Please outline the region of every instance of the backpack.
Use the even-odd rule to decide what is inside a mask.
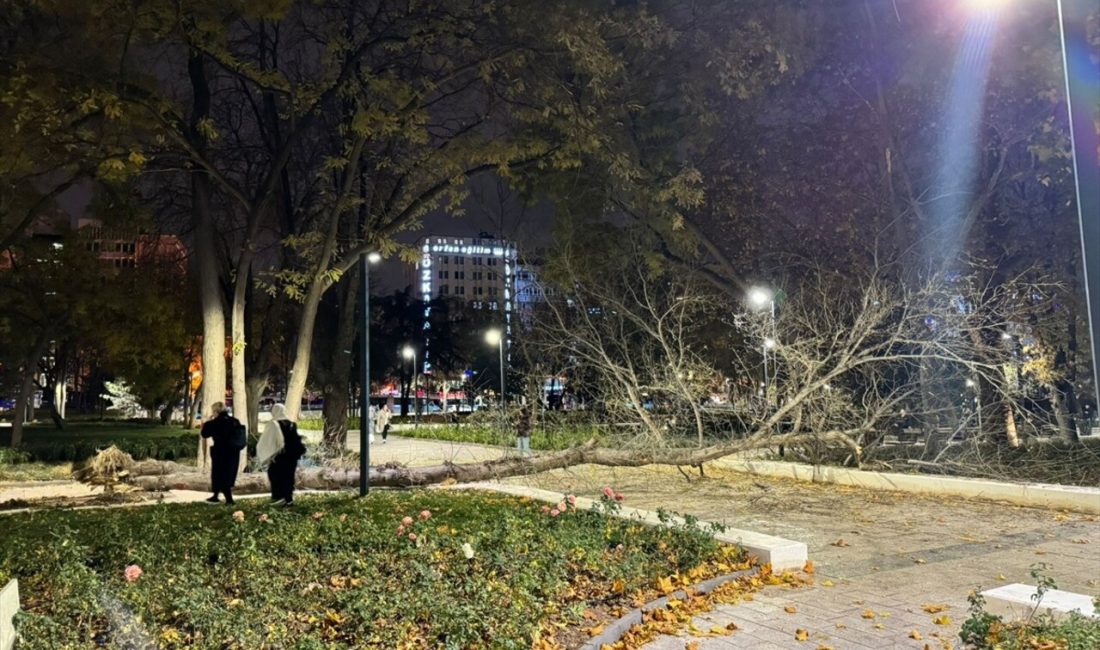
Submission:
[[[300,459],[305,455],[307,451],[305,446],[294,422],[286,420],[282,420],[278,422],[284,439],[284,447],[282,453],[291,458]]]
[[[246,426],[238,421],[235,421],[234,428],[229,440],[230,444],[238,450],[241,450],[247,447],[247,430]]]

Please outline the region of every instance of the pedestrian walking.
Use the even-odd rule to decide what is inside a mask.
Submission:
[[[215,402],[211,408],[211,418],[202,425],[201,438],[213,440],[213,446],[210,451],[211,469],[211,479],[213,496],[205,501],[212,503],[219,503],[219,495],[224,495],[226,504],[234,504],[232,492],[237,474],[241,450],[247,446],[247,432],[244,426],[229,413],[223,402]]]
[[[306,451],[305,446],[294,422],[289,419],[284,404],[275,404],[271,410],[272,420],[268,422],[257,446],[257,462],[262,467],[266,467],[270,485],[272,502],[283,502],[284,507],[292,505],[297,464]]]
[[[381,433],[383,444],[385,444],[387,439],[390,424],[393,414],[388,403],[387,402],[378,412],[375,424],[375,431],[381,431]]]
[[[530,404],[524,404],[520,409],[517,416],[516,427],[517,445],[520,455],[529,455],[531,452],[530,446],[531,434],[533,426],[532,419],[532,410]]]

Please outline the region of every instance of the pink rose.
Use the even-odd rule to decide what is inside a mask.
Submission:
[[[615,501],[623,501],[624,499],[624,495],[620,493],[616,493],[614,497]]]
[[[409,526],[410,525],[414,522],[413,518],[409,516],[405,516],[402,520],[402,524],[405,526]]]
[[[576,506],[577,499],[575,495],[570,494],[566,498],[567,502],[572,506]]]
[[[143,574],[143,569],[138,565],[134,564],[126,567],[124,571],[124,576],[127,581],[131,583],[136,582]]]
[[[263,523],[268,523],[270,520],[269,516],[265,513],[260,515],[259,514],[258,520]]]
[[[238,522],[243,522],[245,519],[245,515],[243,511],[237,510],[232,515],[233,519]]]
[[[549,513],[551,517],[555,517],[559,516],[560,512],[558,509],[552,509]]]
[[[347,514],[341,514],[339,518],[340,523],[341,522],[345,522],[346,521],[348,517]]]
[[[565,502],[563,502],[565,501],[561,502],[557,505],[557,509],[561,512],[566,512],[567,508],[567,506]]]
[[[609,486],[603,488],[603,493],[607,498],[612,499],[615,497],[615,491]]]
[[[411,541],[415,542],[417,540],[417,536],[416,533],[409,533],[407,538]]]
[[[541,512],[544,514],[548,514],[550,511],[550,507],[546,505],[542,505],[544,506],[541,506]]]
[[[429,510],[425,509],[425,510],[421,511],[419,515],[419,518],[424,521],[425,521],[431,518],[431,513]]]
[[[313,520],[317,521],[321,519],[324,515],[324,513],[322,512],[314,512],[311,516]]]
[[[406,529],[404,525],[401,525],[397,527],[397,532],[398,536],[400,536],[404,534]]]

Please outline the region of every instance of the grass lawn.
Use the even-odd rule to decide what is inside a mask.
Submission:
[[[285,511],[258,501],[241,502],[236,509],[205,504],[84,511],[44,511],[11,516],[0,552],[0,582],[18,576],[25,612],[16,619],[24,650],[67,648],[122,647],[142,637],[163,648],[554,648],[563,636],[591,626],[592,609],[606,612],[656,594],[655,587],[674,576],[693,581],[739,568],[740,549],[719,546],[708,533],[692,528],[654,528],[591,511],[570,510],[556,516],[543,511],[542,504],[503,495],[436,490],[376,491],[366,500],[346,496],[303,498],[297,507]]]

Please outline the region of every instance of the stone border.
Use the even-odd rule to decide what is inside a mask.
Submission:
[[[1037,587],[1019,583],[1014,583],[980,592],[986,602],[986,611],[1000,616],[1007,621],[1025,620],[1037,613],[1050,615],[1059,619],[1065,618],[1070,612],[1076,611],[1083,616],[1100,619],[1100,611],[1095,608],[1092,598],[1085,595],[1054,589],[1047,590],[1041,600],[1037,600]]]
[[[1090,514],[1100,514],[1100,488],[1031,483],[1015,483],[983,479],[896,473],[859,470],[839,467],[775,461],[736,459],[719,459],[711,463],[714,467],[770,477],[786,478],[815,483],[827,483],[872,489],[922,494],[956,496],[983,500],[1009,502],[1021,506],[1068,510]]]
[[[0,650],[12,650],[15,644],[16,636],[13,619],[20,607],[18,581],[14,579],[6,584],[0,591]]]
[[[724,532],[713,535],[720,542],[739,545],[750,555],[755,556],[761,564],[769,563],[776,572],[787,570],[799,570],[804,567],[808,558],[807,544],[742,529],[728,528]],[[532,499],[549,503],[560,503],[564,497],[562,493],[519,485],[484,482],[446,486],[452,489],[478,489],[498,492]],[[623,507],[619,517],[658,526],[665,525],[655,512],[635,508]],[[597,500],[585,497],[577,497],[577,508],[591,509]],[[668,523],[681,525],[685,520],[674,515]],[[699,521],[704,526],[709,522]]]
[[[617,642],[634,626],[643,623],[644,614],[654,610],[666,608],[670,599],[685,600],[688,595],[688,591],[695,594],[706,594],[718,587],[732,581],[757,572],[758,568],[740,571],[711,579],[692,586],[685,590],[678,590],[668,595],[649,602],[639,608],[634,609],[608,624],[602,632],[581,646],[580,650],[599,650],[605,645],[609,645]]]

